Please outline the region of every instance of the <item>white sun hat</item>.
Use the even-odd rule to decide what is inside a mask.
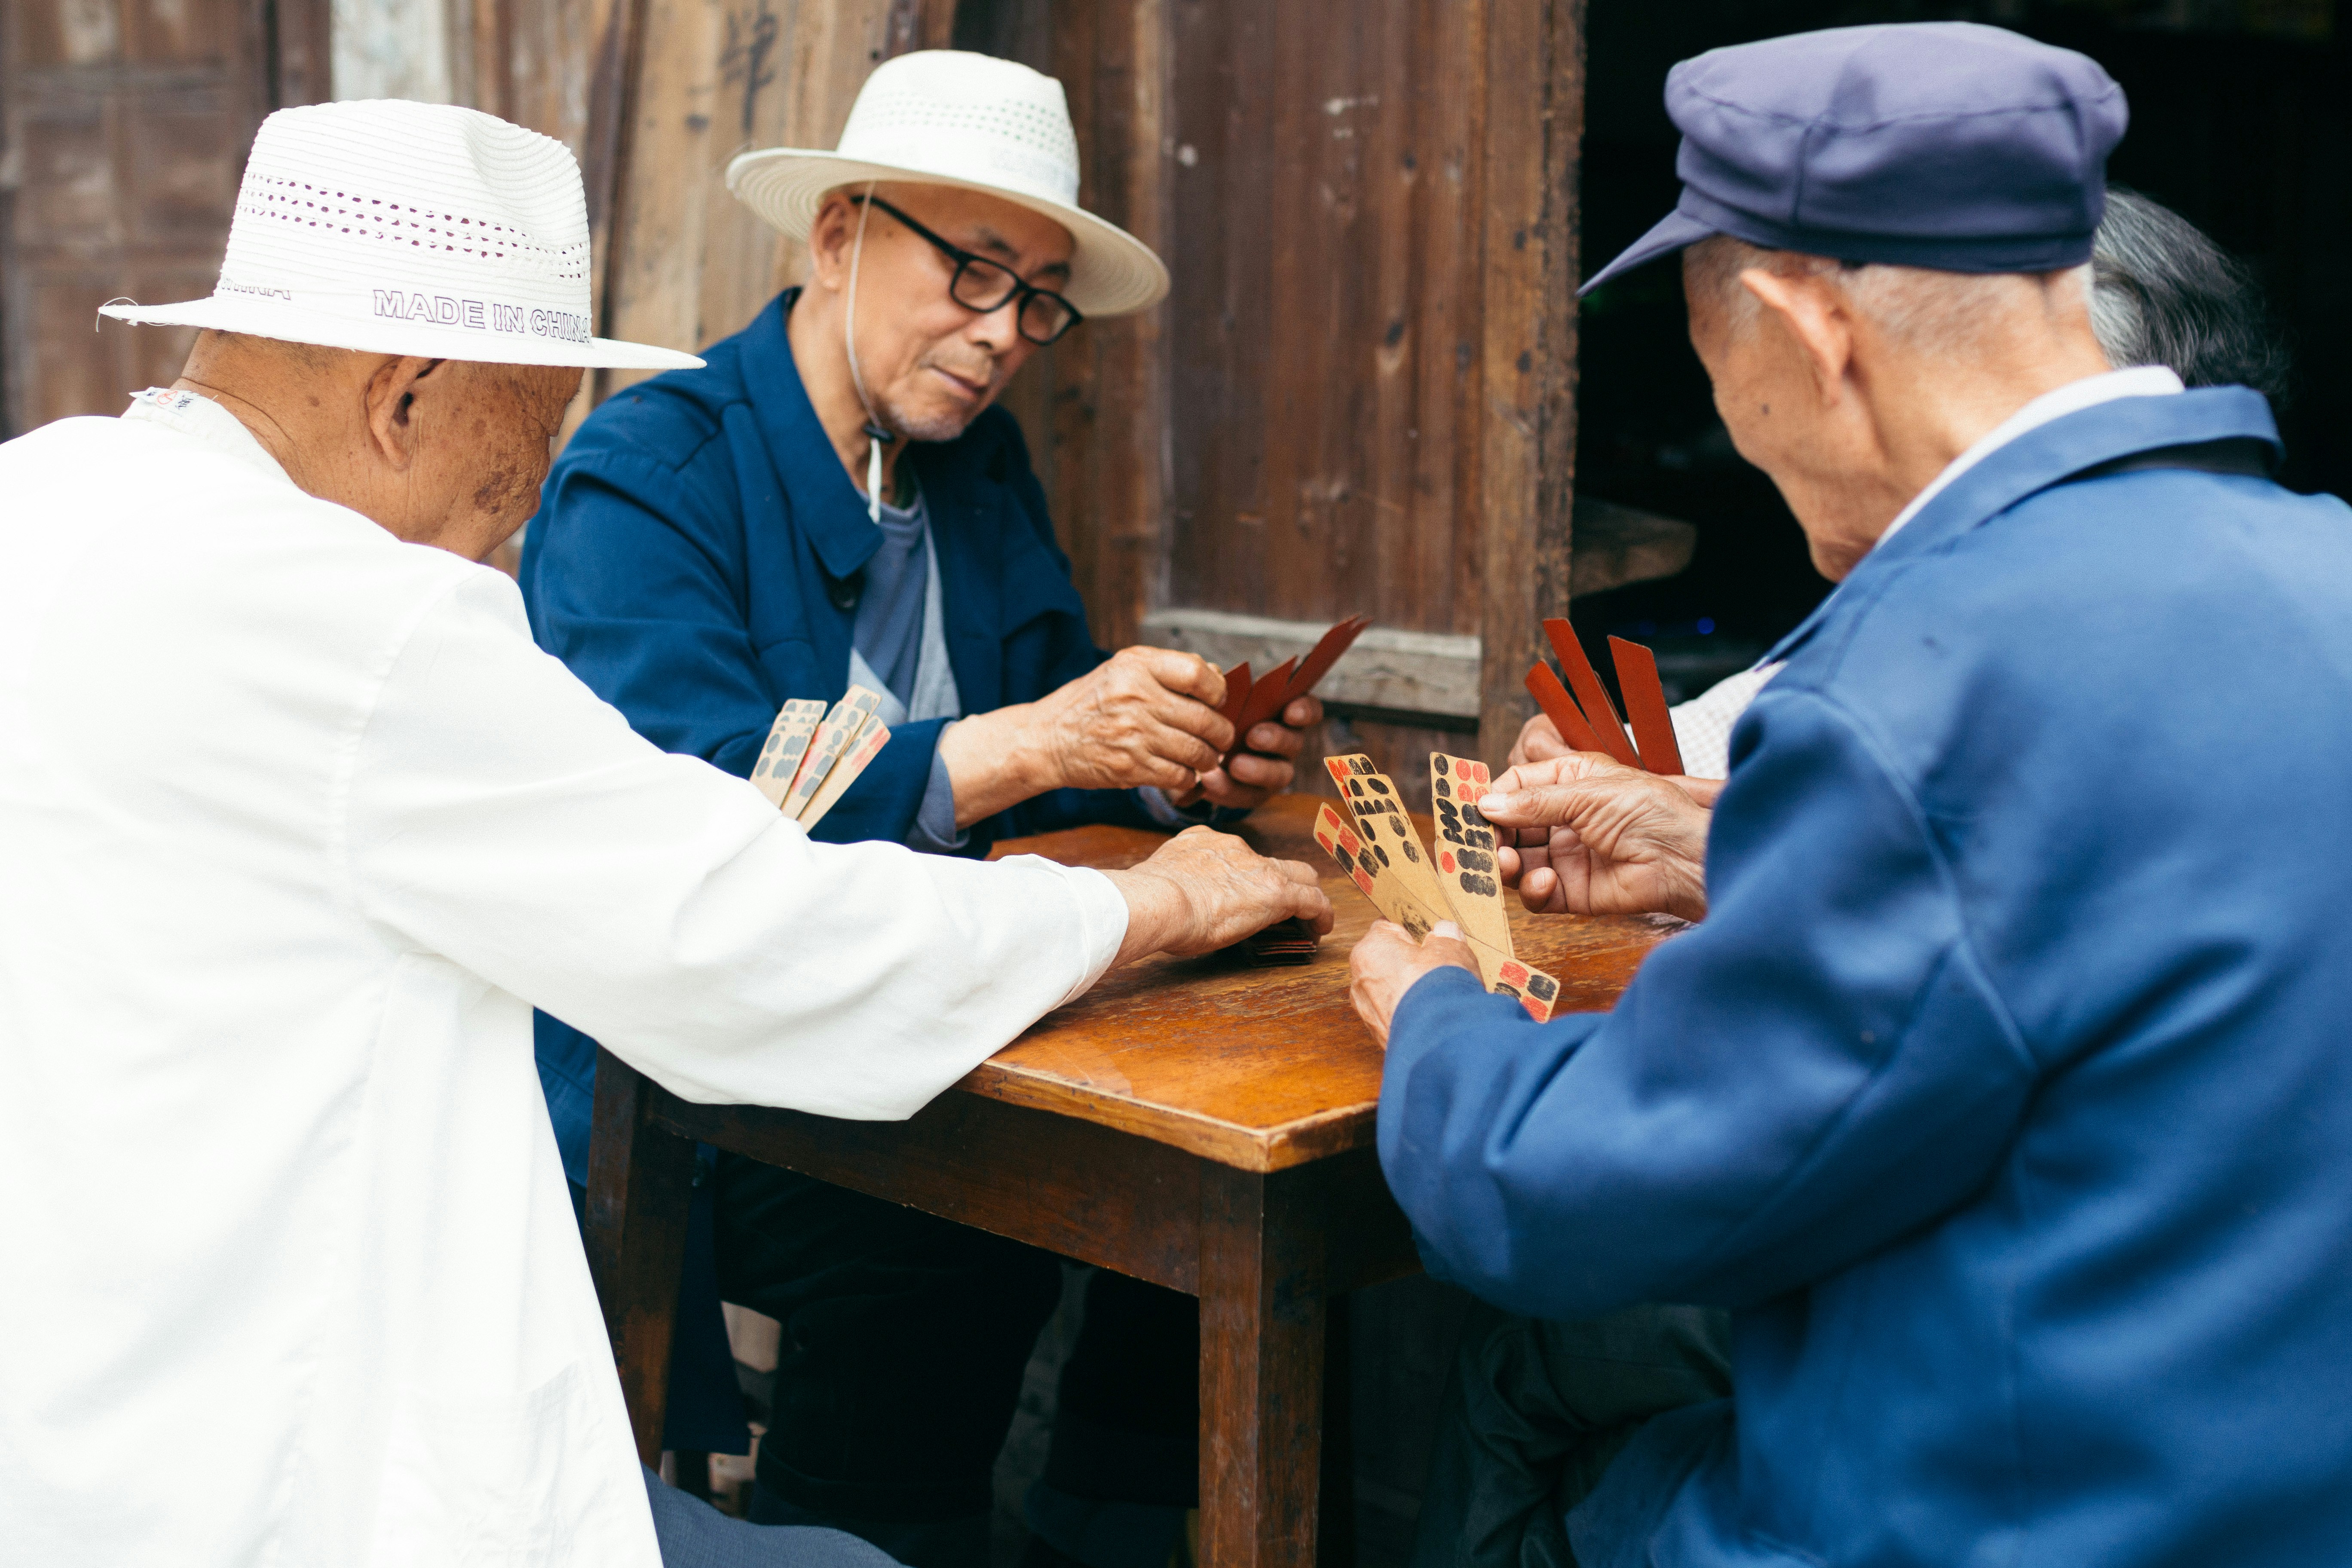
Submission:
[[[280,109],[262,121],[245,169],[216,289],[209,299],[157,306],[108,304],[102,313],[128,322],[193,326],[349,350],[504,363],[647,369],[700,366],[696,355],[593,336],[589,236],[579,165],[563,143],[469,108],[385,100]]]
[[[1168,269],[1149,246],[1119,227],[1078,208],[1079,153],[1061,82],[1015,62],[964,51],[932,50],[900,55],[877,67],[861,89],[835,152],[781,148],[742,153],[727,166],[727,187],[745,205],[790,238],[804,241],[826,192],[871,180],[934,184],[982,191],[1034,210],[1061,224],[1075,239],[1071,280],[1059,290],[1086,317],[1111,317],[1145,309],[1161,300],[1170,289]]]

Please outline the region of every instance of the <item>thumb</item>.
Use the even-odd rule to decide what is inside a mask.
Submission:
[[[1581,781],[1551,784],[1521,784],[1517,788],[1491,790],[1477,800],[1477,809],[1490,823],[1506,827],[1546,827],[1573,825],[1579,814],[1589,808],[1594,791]]]
[[[1457,923],[1451,921],[1442,921],[1435,923],[1421,945],[1424,953],[1433,958],[1475,970],[1475,957]]]

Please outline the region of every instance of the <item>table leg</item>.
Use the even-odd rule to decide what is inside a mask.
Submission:
[[[676,1308],[683,1260],[695,1155],[695,1142],[656,1127],[648,1119],[654,1086],[625,1063],[600,1048],[590,1155],[586,1238],[589,1259],[612,1343],[641,1459],[648,1466],[659,1465]]]
[[[1201,1305],[1201,1447],[1202,1553],[1204,1568],[1310,1568],[1316,1560],[1327,1308],[1320,1232],[1303,1209],[1310,1190],[1303,1171],[1262,1173],[1203,1164],[1199,1290]]]

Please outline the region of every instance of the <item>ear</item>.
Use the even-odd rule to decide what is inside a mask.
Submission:
[[[1753,268],[1741,271],[1738,279],[1786,332],[1811,369],[1823,404],[1838,402],[1853,356],[1853,329],[1839,297],[1820,278],[1810,276],[1792,278]]]
[[[414,356],[385,359],[369,377],[364,392],[369,438],[378,456],[395,472],[405,472],[416,456],[418,429],[415,406],[423,383],[449,362]]]
[[[831,292],[845,288],[853,234],[860,208],[842,191],[827,194],[812,223],[807,242],[812,260],[811,282]]]

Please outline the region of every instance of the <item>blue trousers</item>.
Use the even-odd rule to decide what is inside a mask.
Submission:
[[[662,1482],[648,1468],[644,1472],[664,1568],[900,1568],[896,1560],[866,1541],[839,1531],[817,1527],[762,1526],[730,1518],[701,1500]]]

